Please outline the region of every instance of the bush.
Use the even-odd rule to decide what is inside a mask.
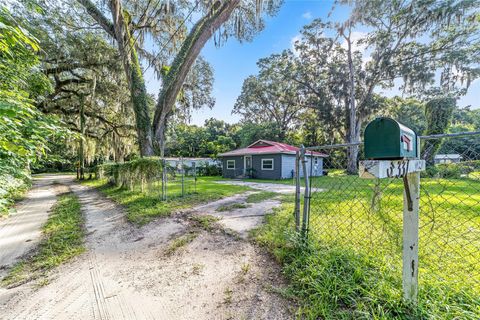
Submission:
[[[31,181],[29,172],[26,168],[20,169],[12,164],[4,166],[0,163],[0,216],[7,213],[9,209],[16,199],[22,195],[26,191],[30,185]]]
[[[214,165],[204,164],[206,165],[197,168],[198,171],[197,172],[199,176],[217,176],[222,175],[222,169],[220,165]]]
[[[136,182],[141,181],[142,184],[153,181],[161,176],[162,170],[162,161],[157,157],[145,157],[123,163],[107,163],[96,166],[94,170],[97,179],[106,178],[113,184],[117,186],[127,187],[131,190]]]
[[[425,173],[421,176],[426,177],[434,177],[450,179],[457,179],[467,177],[469,176],[469,174],[480,169],[480,160],[475,160],[473,161],[466,161],[457,163],[439,164],[432,166],[427,167]]]

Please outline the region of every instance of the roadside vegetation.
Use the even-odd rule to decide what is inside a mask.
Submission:
[[[1,281],[2,286],[13,287],[20,285],[31,280],[44,278],[38,282],[43,285],[47,283],[46,273],[53,268],[63,263],[84,252],[84,220],[81,213],[80,204],[76,196],[72,193],[67,193],[60,196],[57,202],[52,209],[52,212],[46,223],[42,228],[43,238],[35,252],[14,266],[8,275]]]
[[[269,249],[283,266],[283,270],[291,284],[288,294],[300,301],[298,317],[312,319],[478,319],[480,315],[480,288],[477,280],[473,277],[475,265],[480,259],[480,252],[464,233],[477,225],[478,214],[474,205],[480,203],[480,182],[472,179],[422,179],[422,201],[420,217],[420,243],[419,302],[417,308],[402,302],[401,264],[402,212],[402,184],[400,180],[385,181],[377,190],[382,190],[373,205],[375,182],[354,176],[338,175],[334,177],[318,177],[312,185],[323,189],[313,196],[308,242],[300,239],[294,231],[294,197],[282,197],[283,205],[266,218],[266,224],[252,233],[254,239]],[[477,256],[462,260],[461,252],[468,252]],[[455,194],[455,202],[445,203],[445,197],[452,201],[451,194]],[[445,247],[446,236],[450,240]]]
[[[232,195],[250,190],[248,187],[243,186],[218,184],[213,177],[201,177],[197,179],[196,192],[192,190],[181,197],[181,186],[177,183],[173,182],[168,184],[168,191],[169,195],[167,201],[162,201],[161,196],[161,187],[159,186],[150,192],[142,192],[139,187],[130,190],[124,187],[120,187],[110,184],[106,179],[92,180],[87,180],[83,182],[90,186],[95,187],[104,194],[116,202],[126,207],[127,213],[127,219],[131,222],[138,225],[144,225],[156,218],[168,216],[177,211],[190,208],[198,204],[210,202]]]

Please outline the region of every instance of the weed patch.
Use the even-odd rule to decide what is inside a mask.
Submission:
[[[254,193],[248,196],[246,200],[247,203],[257,203],[274,198],[274,197],[278,196],[278,193],[272,192],[263,191],[261,192]]]
[[[231,211],[237,209],[241,209],[251,207],[247,204],[243,203],[232,203],[234,204],[227,205],[223,205],[219,206],[216,210],[218,212],[222,212]]]
[[[172,241],[168,247],[165,252],[166,255],[171,255],[177,251],[179,249],[185,246],[191,242],[198,236],[198,232],[190,232],[177,238]]]
[[[215,227],[215,223],[220,220],[219,218],[209,215],[194,215],[190,217],[190,220],[194,221],[196,223],[203,229],[207,231],[212,231]]]

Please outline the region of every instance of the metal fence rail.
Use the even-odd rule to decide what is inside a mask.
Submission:
[[[480,298],[480,132],[469,132],[421,137],[421,158],[427,161],[427,170],[421,174],[420,189],[419,230],[419,289],[422,293],[426,288],[439,287],[454,291],[462,290]],[[352,251],[357,254],[373,257],[401,284],[402,277],[403,199],[404,185],[402,179],[362,179],[356,174],[347,174],[347,161],[348,147],[360,146],[362,156],[363,143],[305,147],[298,156],[300,165],[305,160],[304,156],[308,151],[313,150],[326,154],[323,165],[326,175],[319,177],[308,177],[309,169],[301,165],[299,169],[307,175],[305,179],[296,179],[298,185],[305,188],[304,194],[297,193],[297,200],[304,197],[303,206],[295,205],[297,227],[307,234],[310,240],[325,246]]]

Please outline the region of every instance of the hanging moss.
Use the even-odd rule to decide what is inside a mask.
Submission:
[[[425,135],[442,134],[446,132],[448,127],[450,124],[456,104],[456,99],[449,97],[442,97],[433,99],[427,102],[425,106],[425,114],[427,125]],[[423,156],[428,166],[434,165],[434,157],[441,145],[443,139],[435,139],[433,140],[426,140],[423,147]]]

